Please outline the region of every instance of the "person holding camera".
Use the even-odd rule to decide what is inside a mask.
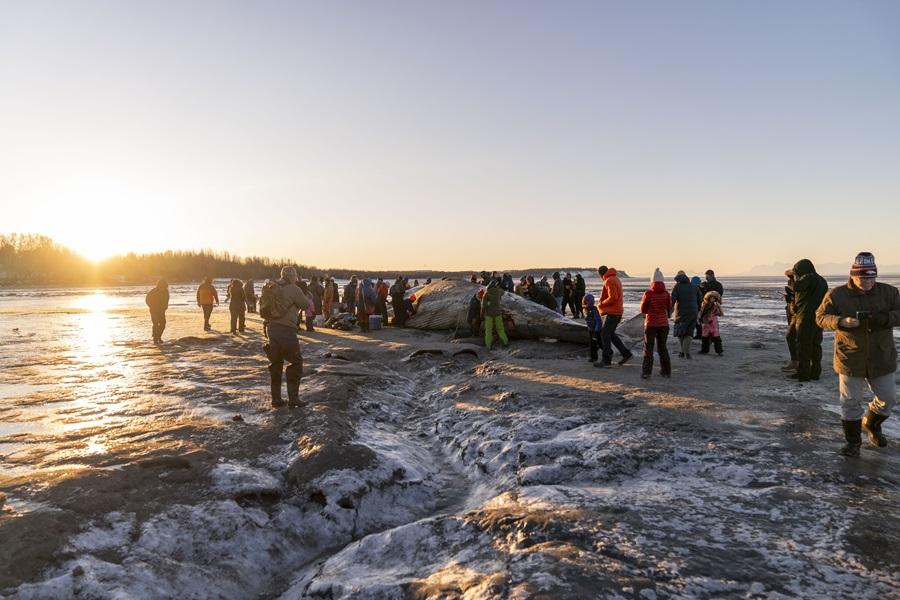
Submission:
[[[897,368],[897,353],[891,328],[900,326],[900,292],[896,287],[876,281],[877,269],[874,256],[868,252],[861,252],[856,256],[848,283],[833,289],[827,294],[816,312],[816,321],[821,327],[835,331],[834,356],[834,369],[838,374],[843,427],[846,443],[840,451],[844,456],[859,457],[861,442],[861,433],[864,428],[872,447],[884,447],[888,443],[880,427],[888,417],[895,402],[896,390],[895,372]],[[862,405],[864,384],[868,385],[874,395],[865,412]]]

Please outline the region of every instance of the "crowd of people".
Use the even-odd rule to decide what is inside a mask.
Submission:
[[[839,392],[845,441],[840,453],[853,457],[859,455],[863,430],[873,446],[884,447],[887,442],[881,428],[895,402],[897,355],[891,328],[900,326],[900,294],[896,287],[876,281],[877,269],[873,255],[864,251],[855,258],[848,283],[830,290],[809,259],[800,260],[784,274],[789,278],[784,292],[788,328],[786,336],[790,360],[782,369],[800,383],[821,378],[823,328],[835,331],[834,370],[839,374]],[[342,290],[331,276],[302,281],[293,267],[284,267],[279,280],[266,282],[257,297],[254,281],[231,280],[226,292],[232,335],[244,331],[246,313],[259,311],[268,340],[263,349],[270,363],[272,406],[282,406],[282,375],[286,377],[289,407],[300,406],[299,387],[303,364],[296,332],[302,326],[313,332],[315,317],[322,316],[326,325],[341,328],[341,324],[354,323],[367,333],[374,322],[388,326],[388,302],[394,311],[393,325],[402,328],[416,311],[415,296],[406,293],[420,283],[400,276],[390,285],[382,279],[352,277]],[[624,293],[616,268],[598,267],[603,285],[598,297],[586,292],[584,276],[556,273],[538,280],[527,274],[516,283],[508,273],[471,275],[471,282],[480,285],[469,304],[468,320],[473,336],[483,335],[486,348],[492,349],[495,333],[504,347],[510,343],[503,324],[503,294],[515,294],[566,316],[567,308],[572,319],[585,319],[590,362],[601,368],[611,368],[615,350],[620,354],[619,366],[633,359],[633,354],[615,331],[624,316]],[[642,378],[651,378],[656,353],[661,377],[670,378],[673,370],[667,344],[672,328],[680,359],[692,359],[692,340],[701,340],[699,354],[725,353],[718,323],[723,311],[724,288],[711,269],[705,272],[705,281],[679,270],[669,291],[662,273],[657,267],[639,304],[644,320]],[[166,325],[165,314],[169,301],[168,284],[162,279],[145,297],[151,314],[153,341],[160,344]],[[210,317],[220,298],[209,276],[197,288],[196,300],[203,313],[204,330],[210,330]],[[867,384],[874,396],[864,409],[864,388]]]

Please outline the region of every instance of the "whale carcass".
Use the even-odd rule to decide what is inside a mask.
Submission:
[[[464,280],[442,280],[424,286],[415,290],[416,313],[407,320],[407,327],[429,330],[450,330],[469,333],[467,318],[469,302],[481,286]],[[590,340],[585,322],[566,318],[554,311],[513,293],[504,293],[501,302],[505,329],[510,338],[525,339],[535,339],[550,338],[569,342],[587,344]],[[621,325],[617,331],[632,343],[641,338],[643,322],[642,316],[638,315]]]

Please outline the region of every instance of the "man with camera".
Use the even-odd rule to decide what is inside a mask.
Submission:
[[[846,441],[840,452],[847,457],[859,457],[861,443],[861,433],[864,428],[872,447],[882,447],[888,445],[880,426],[888,417],[895,402],[896,391],[895,372],[897,368],[897,354],[891,329],[900,325],[900,291],[891,285],[876,282],[877,270],[874,256],[867,252],[860,252],[855,259],[848,283],[833,289],[827,294],[816,312],[816,321],[821,327],[835,331],[834,356],[834,368],[838,375],[843,427]],[[872,390],[874,397],[865,412],[862,405],[864,384]]]

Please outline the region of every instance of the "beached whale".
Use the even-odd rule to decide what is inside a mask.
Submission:
[[[415,291],[416,314],[410,317],[406,324],[410,327],[428,330],[447,330],[456,331],[468,336],[469,326],[467,319],[469,302],[481,286],[464,280],[442,280],[423,286]],[[536,339],[549,338],[576,343],[587,344],[590,340],[585,322],[566,318],[554,311],[520,296],[510,293],[504,293],[501,303],[505,328],[509,338],[524,339]],[[643,319],[641,314],[621,324],[618,331],[631,345],[642,337]]]

